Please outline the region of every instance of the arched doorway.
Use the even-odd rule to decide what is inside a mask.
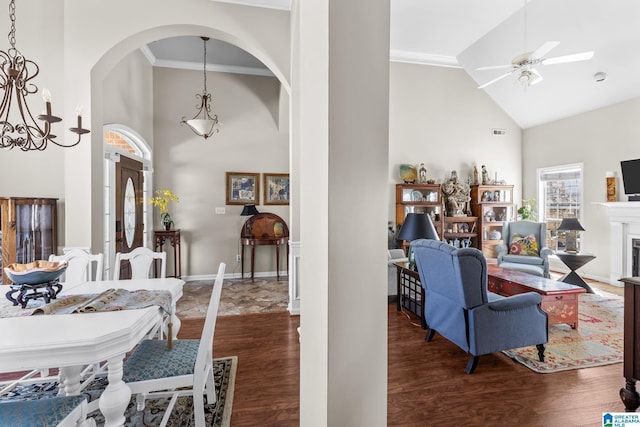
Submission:
[[[117,210],[117,175],[118,165],[123,159],[132,164],[141,164],[143,173],[142,196],[143,201],[147,201],[149,192],[152,187],[151,160],[151,150],[148,144],[141,135],[127,126],[119,124],[108,124],[103,127],[103,141],[105,155],[104,166],[104,207],[103,211],[104,225],[104,246],[103,251],[105,258],[104,263],[105,269],[104,273],[106,278],[113,277],[112,267],[115,254],[118,249],[117,234],[123,233],[124,222],[119,217]],[[150,239],[147,225],[152,223],[151,215],[146,203],[138,204],[142,211],[142,223],[136,226],[141,229],[143,246],[148,246]]]

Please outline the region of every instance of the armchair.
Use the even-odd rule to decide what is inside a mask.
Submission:
[[[547,278],[550,278],[548,256],[554,253],[550,248],[544,246],[546,242],[546,224],[525,220],[521,221],[505,222],[502,231],[503,244],[496,246],[497,254],[497,264],[502,268],[519,271]]]
[[[444,242],[422,239],[412,242],[421,283],[425,291],[424,315],[428,326],[428,331],[425,340],[430,343],[436,331],[471,355],[466,368],[467,375],[474,372],[480,356],[495,352],[532,345],[537,345],[539,360],[544,361],[544,344],[548,342],[547,321],[547,314],[540,308],[541,296],[533,292],[504,297],[487,291],[487,261],[480,250],[473,248],[456,249]]]

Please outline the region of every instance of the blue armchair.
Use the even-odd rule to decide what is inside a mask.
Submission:
[[[547,314],[540,308],[541,296],[533,292],[504,297],[487,291],[487,261],[480,250],[473,248],[456,249],[444,242],[422,239],[411,242],[421,282],[425,292],[424,314],[428,327],[426,342],[432,341],[435,331],[472,355],[465,370],[469,374],[474,372],[480,355],[532,345],[537,345],[539,360],[544,361],[544,344],[548,342],[547,321]]]
[[[550,248],[544,246],[546,243],[546,224],[525,220],[520,221],[504,222],[502,232],[503,244],[496,246],[498,266],[507,269],[519,271],[547,278],[550,278],[549,269],[549,262],[548,256],[554,253]],[[531,244],[535,241],[535,248],[531,248]]]

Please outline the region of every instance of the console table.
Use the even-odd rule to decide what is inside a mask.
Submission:
[[[158,251],[162,251],[166,241],[169,242],[173,249],[174,275],[169,277],[181,278],[181,247],[180,240],[181,242],[180,230],[154,230],[155,250]],[[158,277],[157,262],[155,266],[155,276]]]
[[[254,281],[255,249],[256,246],[269,245],[275,246],[276,254],[276,272],[277,280],[280,280],[280,250],[282,245],[286,246],[287,252],[287,272],[288,269],[289,245],[288,247],[289,230],[284,220],[277,215],[270,213],[259,213],[250,217],[242,227],[240,239],[242,247],[241,250],[241,274],[244,279],[244,258],[245,246],[251,247],[251,280]]]

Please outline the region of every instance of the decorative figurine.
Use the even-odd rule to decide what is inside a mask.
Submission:
[[[422,163],[420,164],[419,173],[419,183],[422,184],[426,184],[427,182],[427,170],[424,165],[424,163]]]
[[[478,185],[479,183],[479,177],[477,168],[474,164],[473,173],[473,183],[474,185]]]
[[[490,185],[490,180],[488,172],[486,169],[485,165],[483,165],[481,166],[482,170],[482,184],[485,185]]]

